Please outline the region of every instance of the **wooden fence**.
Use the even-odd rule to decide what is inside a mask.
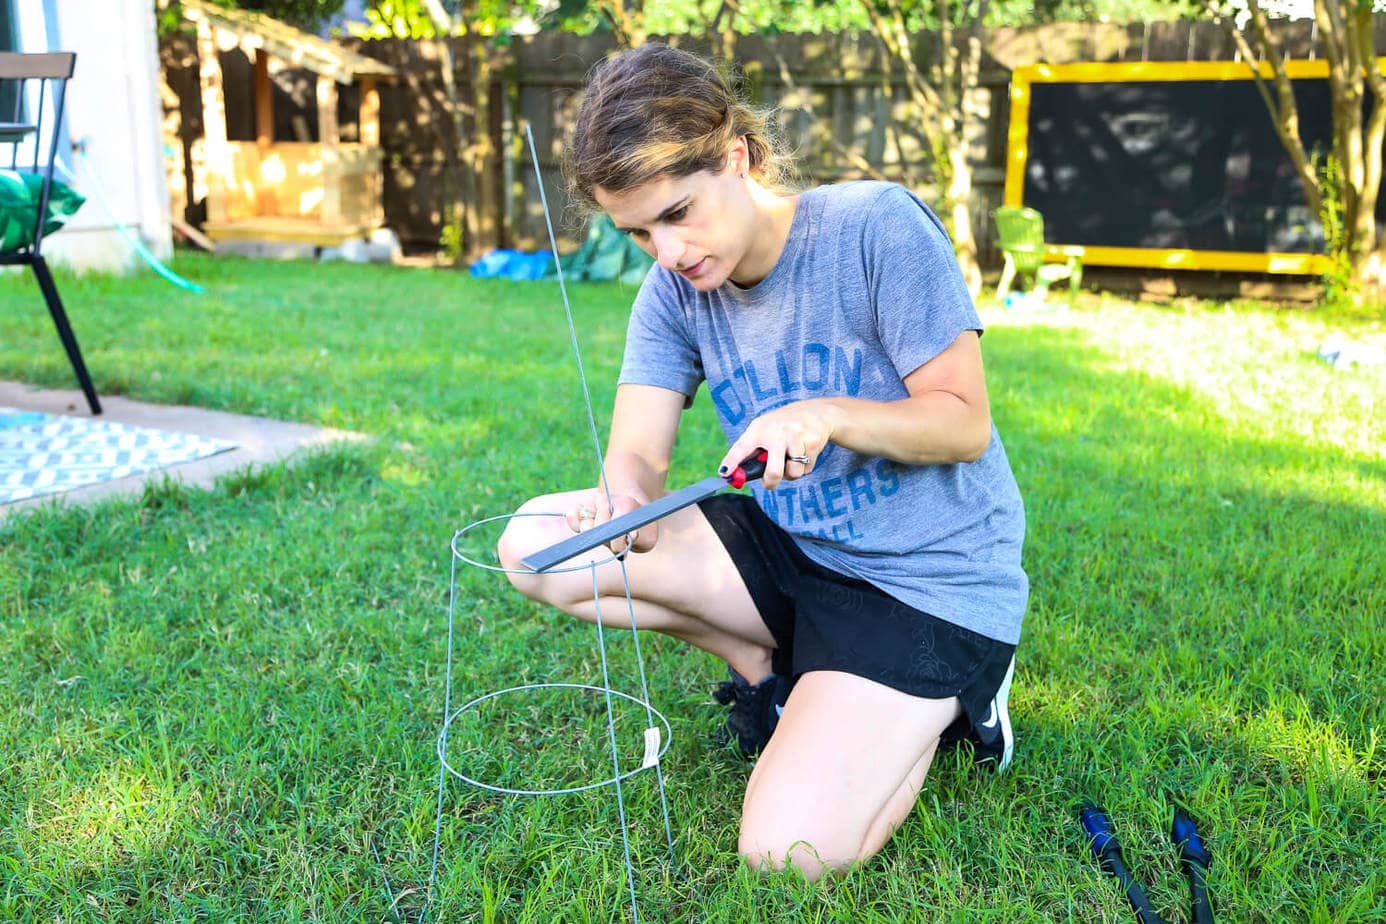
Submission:
[[[926,144],[916,128],[902,78],[891,73],[874,35],[866,34],[739,36],[734,57],[749,96],[759,105],[776,108],[779,133],[796,153],[804,185],[874,174],[908,184],[931,198]],[[580,236],[582,223],[562,191],[558,160],[586,71],[615,48],[609,36],[542,33],[494,50],[471,38],[449,38],[459,99],[469,106],[479,101],[466,76],[475,71],[475,55],[487,54],[491,78],[481,101],[493,156],[482,165],[483,181],[469,185],[483,233],[471,249],[499,246],[533,248],[547,245],[533,167],[523,140],[524,125],[533,129],[551,208],[560,219],[561,247]],[[971,100],[968,140],[974,169],[976,231],[984,264],[997,263],[989,214],[1000,201],[1004,175],[1010,70],[1021,65],[1083,61],[1232,60],[1236,46],[1217,23],[1182,22],[1132,24],[1054,24],[1030,28],[1000,28],[987,31],[980,85]],[[385,220],[409,247],[437,247],[456,218],[464,162],[459,156],[435,44],[402,40],[360,42],[358,49],[406,73],[407,79],[381,90],[381,141],[385,154]],[[175,37],[163,45],[170,144],[176,149],[169,174],[184,189],[188,220],[199,221],[196,142],[201,133],[195,56]],[[303,93],[293,70],[276,75],[275,135],[310,140],[316,129],[312,95]],[[235,93],[233,75],[250,71],[237,50],[223,55],[229,135],[254,134],[251,92]],[[1291,57],[1316,56],[1312,22],[1280,23],[1280,34]],[[347,138],[354,129],[354,101],[344,92],[339,120]],[[1386,48],[1386,19],[1377,21],[1377,49]],[[919,35],[919,53],[926,58],[934,35]],[[696,38],[672,40],[702,51]]]

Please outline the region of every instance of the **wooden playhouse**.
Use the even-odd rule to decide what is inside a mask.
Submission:
[[[396,72],[387,65],[261,14],[221,8],[201,0],[183,0],[184,15],[196,25],[207,170],[207,219],[204,231],[214,241],[253,241],[267,243],[336,246],[349,239],[365,237],[384,223],[377,81],[392,79]],[[272,58],[315,76],[317,112],[317,141],[281,140],[274,136],[274,114],[270,67]],[[225,83],[218,53],[238,47],[254,62],[255,141],[232,141],[227,138]],[[358,140],[344,143],[339,132],[338,87],[357,84],[360,98]]]

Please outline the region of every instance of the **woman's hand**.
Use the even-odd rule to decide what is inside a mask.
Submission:
[[[761,480],[767,489],[773,489],[783,480],[795,480],[810,473],[834,432],[839,412],[832,403],[818,399],[811,399],[783,406],[754,419],[728,451],[722,461],[719,474],[727,475],[744,459],[762,448],[767,453],[766,470]]]
[[[565,512],[565,518],[569,527],[575,532],[584,532],[643,506],[647,501],[629,494],[615,493],[611,496],[610,506],[605,492],[600,489],[593,489],[578,496],[578,500]],[[649,523],[634,534],[629,550],[637,552],[649,551],[655,546],[658,536],[657,523]],[[612,552],[619,555],[627,551],[627,537],[621,536],[607,543]]]

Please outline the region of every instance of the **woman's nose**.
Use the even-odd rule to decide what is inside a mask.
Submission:
[[[680,268],[680,262],[686,249],[683,242],[675,229],[656,229],[651,233],[656,252],[656,260],[665,270],[674,271]]]

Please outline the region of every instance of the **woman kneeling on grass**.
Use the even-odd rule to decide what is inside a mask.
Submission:
[[[767,139],[765,118],[740,102],[716,67],[692,54],[651,43],[600,64],[587,85],[565,167],[575,199],[607,214],[657,261],[634,300],[605,461],[612,506],[600,487],[535,498],[522,510],[567,510],[566,519],[514,518],[500,541],[500,560],[512,569],[527,554],[661,497],[680,416],[704,380],[730,444],[719,471],[726,473],[759,448],[768,451],[766,473],[751,495],[721,494],[639,530],[625,559],[637,626],[672,635],[725,660],[731,668],[729,728],[748,757],[760,753],[746,789],[738,850],[756,868],[796,867],[812,878],[873,856],[909,814],[940,741],[972,740],[977,756],[1007,766],[1014,744],[1006,704],[1029,586],[1020,561],[1025,518],[1021,498],[990,415],[979,343],[981,327],[945,232],[934,214],[906,189],[883,182],[852,182],[791,194],[780,188],[781,162]],[[511,575],[519,591],[589,621],[597,618],[589,572]],[[599,594],[623,601],[626,588],[618,563],[598,568]],[[624,606],[604,607],[611,625],[629,624]]]

